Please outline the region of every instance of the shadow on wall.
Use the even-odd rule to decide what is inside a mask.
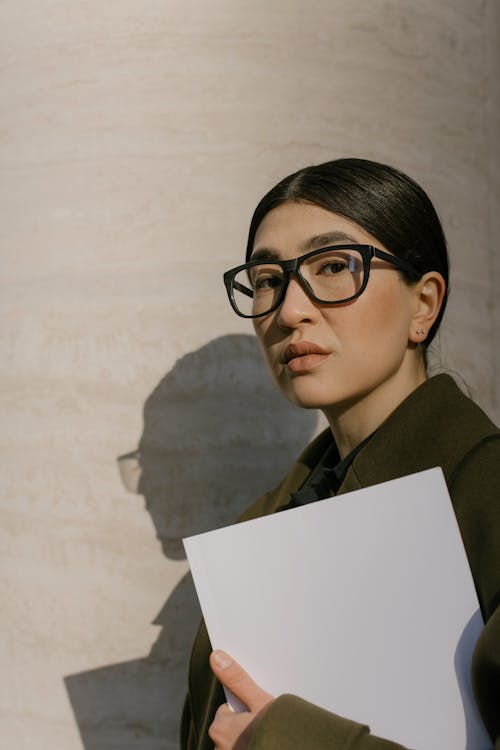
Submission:
[[[276,392],[262,363],[256,340],[251,336],[229,335],[217,339],[179,360],[148,397],[144,409],[144,427],[138,450],[118,458],[120,470],[126,488],[143,495],[164,553],[170,560],[184,557],[181,538],[233,522],[254,499],[276,484],[317,429],[317,414],[293,407]],[[186,574],[173,590],[153,623],[161,626],[160,636],[145,658],[102,667],[66,677],[65,682],[85,749],[177,750],[179,721],[186,690],[189,653],[200,615],[191,577]]]

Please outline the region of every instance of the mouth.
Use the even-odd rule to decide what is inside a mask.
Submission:
[[[291,372],[304,372],[309,371],[322,364],[330,355],[329,351],[311,342],[303,341],[300,342],[288,344],[283,353],[282,362]]]

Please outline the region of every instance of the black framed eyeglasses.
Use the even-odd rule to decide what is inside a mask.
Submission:
[[[224,273],[224,282],[232,308],[240,316],[246,318],[257,318],[268,314],[277,309],[283,300],[292,274],[309,297],[316,302],[333,305],[349,302],[362,294],[368,283],[372,259],[377,258],[386,262],[406,273],[411,279],[418,280],[422,273],[409,262],[369,245],[355,244],[346,244],[321,248],[289,260],[258,259],[236,267]]]

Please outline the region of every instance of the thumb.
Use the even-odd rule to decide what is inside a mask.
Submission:
[[[221,683],[226,687],[241,701],[245,704],[250,711],[258,710],[271,701],[272,697],[255,683],[243,668],[226,653],[220,650],[215,650],[210,657],[210,665],[214,674]]]

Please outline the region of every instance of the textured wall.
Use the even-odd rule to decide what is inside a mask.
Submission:
[[[197,616],[178,536],[231,520],[252,497],[277,479],[290,459],[317,429],[315,414],[295,411],[271,393],[247,325],[232,315],[224,298],[220,273],[241,259],[248,219],[256,200],[276,179],[304,164],[345,155],[368,156],[395,164],[420,180],[436,202],[448,234],[454,271],[451,303],[437,361],[461,372],[479,402],[500,417],[499,296],[500,271],[498,202],[500,190],[499,4],[494,0],[313,0],[305,4],[294,0],[194,0],[88,0],[84,2],[6,0],[0,5],[1,165],[1,264],[2,472],[0,548],[2,567],[0,745],[17,749],[174,748],[186,667],[185,657]]]

